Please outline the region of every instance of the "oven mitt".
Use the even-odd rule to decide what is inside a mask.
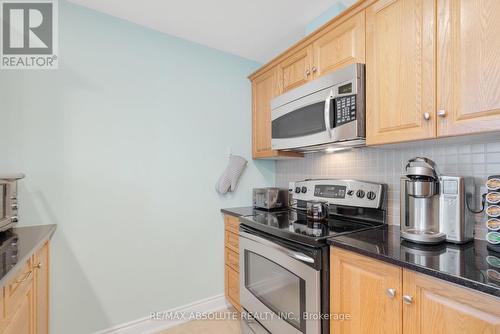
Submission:
[[[247,160],[240,156],[234,155],[230,155],[229,163],[222,175],[220,177],[216,185],[217,192],[221,194],[225,194],[229,191],[235,191],[238,181],[244,169],[247,164]]]

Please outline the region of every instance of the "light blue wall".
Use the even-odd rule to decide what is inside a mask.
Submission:
[[[266,161],[251,161],[251,92],[247,75],[258,67],[257,63],[137,26],[60,0],[60,69],[55,71],[0,71],[0,119],[3,134],[0,140],[0,168],[24,172],[28,175],[21,185],[21,217],[24,225],[58,223],[52,246],[52,291],[51,334],[88,333],[149,315],[149,311],[161,311],[223,293],[223,222],[219,208],[251,204],[251,187],[273,185],[275,181],[275,163]],[[226,165],[229,149],[250,161],[236,193],[225,197],[215,194],[214,185]]]
[[[306,24],[305,33],[307,35],[317,29],[337,15],[343,11],[349,6],[356,2],[356,0],[344,0],[341,2],[337,0],[337,2],[319,16],[307,25]]]

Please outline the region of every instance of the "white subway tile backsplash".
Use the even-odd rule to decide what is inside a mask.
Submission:
[[[487,162],[490,163],[500,163],[500,153],[489,153],[487,157]]]
[[[496,142],[492,143],[488,143],[487,146],[487,150],[489,153],[496,152],[500,152],[500,142]]]
[[[304,159],[278,161],[276,168],[276,185],[287,187],[289,181],[301,180],[307,178],[352,178],[388,184],[388,223],[399,225],[399,181],[407,160],[416,156],[425,156],[437,162],[439,172],[445,174],[467,176],[473,176],[479,185],[484,184],[487,175],[500,174],[500,136],[490,138],[469,140],[467,137],[449,138],[445,140],[424,141],[420,143],[413,143],[376,147],[367,147],[348,151],[332,153],[317,153],[307,154]],[[477,229],[478,236],[482,235],[480,228],[484,226],[482,217]]]

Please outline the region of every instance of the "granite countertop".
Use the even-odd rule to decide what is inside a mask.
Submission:
[[[328,239],[330,245],[348,250],[380,260],[432,276],[495,296],[500,298],[500,281],[494,278],[500,276],[500,254],[487,250],[487,241],[475,240],[463,245],[458,245],[447,243],[443,243],[436,245],[420,245],[400,239],[400,231],[399,226],[390,226],[357,232]]]
[[[42,246],[45,241],[50,239],[56,230],[56,225],[40,225],[36,226],[31,226],[15,228],[0,233],[0,287],[5,285],[8,281],[14,277],[18,269],[21,269],[30,256],[34,253],[35,250]]]
[[[230,215],[237,217],[254,215],[254,210],[259,211],[263,211],[253,208],[251,205],[247,207],[246,207],[224,208],[220,211],[225,214]]]

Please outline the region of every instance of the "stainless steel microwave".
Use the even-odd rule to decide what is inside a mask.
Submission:
[[[4,175],[0,174],[0,232],[8,229],[12,227],[18,223],[18,212],[17,189],[17,180],[24,178],[24,174]]]
[[[352,64],[285,93],[271,100],[272,116],[272,149],[304,152],[311,151],[317,151],[328,148],[359,147],[365,145],[365,64]]]

